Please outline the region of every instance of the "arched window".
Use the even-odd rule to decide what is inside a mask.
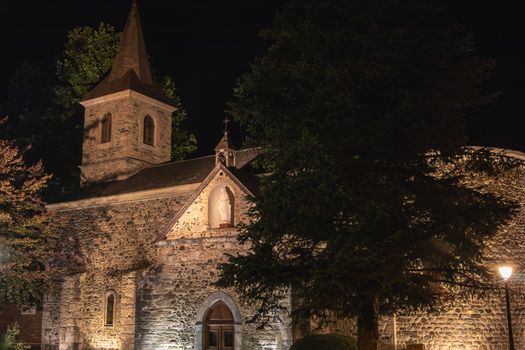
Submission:
[[[233,350],[234,346],[234,319],[232,313],[226,304],[221,301],[217,301],[208,311],[204,325],[204,337],[203,341],[205,350]]]
[[[230,188],[224,185],[219,185],[211,191],[208,200],[208,216],[209,214],[208,223],[210,228],[225,228],[232,227],[234,223],[234,196]]]
[[[105,296],[104,320],[105,327],[106,326],[113,326],[115,321],[116,299],[116,295],[114,291],[108,291]]]
[[[154,144],[155,127],[153,118],[151,116],[147,115],[146,115],[143,122],[143,143],[149,145],[153,146]]]
[[[111,141],[111,138],[112,118],[110,113],[106,113],[103,118],[101,122],[101,143],[107,143]]]

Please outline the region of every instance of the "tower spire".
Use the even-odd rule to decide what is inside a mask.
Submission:
[[[110,78],[117,79],[122,78],[131,68],[140,80],[140,81],[152,85],[153,83],[149,62],[144,39],[141,23],[136,0],[132,0],[132,5],[120,42],[117,54],[110,74]]]
[[[83,102],[114,93],[127,90],[132,90],[162,102],[171,106],[175,106],[174,102],[168,97],[158,85],[154,83],[151,72],[137,4],[137,0],[132,0],[131,7],[124,30],[121,37],[117,53],[110,72],[102,81],[80,101]]]

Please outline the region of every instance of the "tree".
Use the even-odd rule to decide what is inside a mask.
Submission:
[[[336,317],[357,317],[359,350],[376,349],[379,337],[377,317],[398,311],[435,309],[447,298],[456,297],[460,288],[470,295],[478,288],[486,290],[490,273],[483,264],[483,244],[513,214],[514,204],[475,185],[476,176],[496,177],[505,166],[490,150],[467,148],[465,113],[491,99],[481,90],[481,84],[491,73],[494,63],[475,56],[473,37],[453,19],[446,2],[427,0],[335,0],[331,1],[291,0],[263,36],[272,42],[268,50],[239,81],[229,112],[247,131],[247,145],[263,147],[261,162],[270,174],[262,179],[261,195],[254,199],[250,223],[242,227],[238,240],[250,246],[249,253],[229,257],[229,263],[223,264],[218,286],[235,288],[242,297],[260,305],[255,320],[265,323],[283,308],[280,303],[290,286],[299,303],[293,314],[295,318],[314,316],[321,321]]]
[[[25,345],[17,340],[19,333],[20,333],[18,324],[14,324],[9,326],[4,334],[0,334],[0,350],[26,350],[30,347]]]
[[[78,190],[79,182],[78,166],[81,161],[81,145],[83,134],[83,110],[79,102],[111,69],[119,41],[120,34],[110,25],[102,23],[96,28],[86,27],[76,27],[69,32],[63,52],[57,61],[55,75],[46,76],[40,69],[26,62],[15,74],[10,83],[9,97],[3,108],[9,116],[9,130],[7,136],[15,139],[22,145],[31,145],[31,150],[28,155],[32,160],[43,159],[47,171],[54,174],[48,190],[51,194],[67,194]],[[176,92],[172,79],[162,75],[158,80],[168,96],[174,100],[178,108],[172,117],[173,135],[172,140],[173,160],[183,159],[189,154],[195,151],[197,142],[195,137],[182,128],[182,124],[186,118],[186,112]]]
[[[0,140],[0,305],[11,303],[27,306],[40,301],[50,277],[50,272],[46,266],[53,240],[53,236],[46,226],[46,210],[40,195],[51,177],[46,175],[40,162],[30,166],[25,165],[21,151],[8,141]]]
[[[7,100],[2,107],[2,112],[11,117],[7,119],[0,116],[3,121],[0,125],[0,137],[5,138],[10,138],[16,133],[17,138],[21,144],[30,144],[36,140],[36,136],[41,126],[41,117],[47,109],[52,96],[52,90],[50,86],[45,83],[49,78],[41,68],[32,64],[27,59],[15,73],[11,79],[8,88],[8,96]]]
[[[181,160],[185,159],[187,155],[196,151],[197,147],[197,140],[195,136],[184,129],[181,126],[188,116],[180,98],[176,93],[176,89],[173,80],[169,76],[165,76],[160,80],[160,84],[167,96],[171,98],[174,102],[176,109],[172,116],[172,139],[171,152],[172,160]]]

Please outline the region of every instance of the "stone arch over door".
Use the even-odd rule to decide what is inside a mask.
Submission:
[[[234,321],[233,328],[234,326],[234,350],[241,350],[242,344],[242,317],[238,307],[231,297],[221,291],[217,291],[210,295],[203,303],[198,310],[196,318],[195,331],[195,350],[204,350],[203,337],[204,339],[204,324],[209,310],[218,302],[222,302],[228,307],[232,314]]]

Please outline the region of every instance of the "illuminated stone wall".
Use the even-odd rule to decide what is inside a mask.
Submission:
[[[157,261],[157,266],[146,273],[139,289],[138,324],[138,337],[137,344],[140,349],[195,349],[197,332],[196,327],[201,320],[197,319],[198,311],[208,297],[218,290],[213,284],[219,273],[216,265],[227,260],[225,254],[235,254],[247,248],[239,245],[235,238],[237,231],[233,229],[209,229],[207,224],[208,206],[208,196],[215,186],[227,185],[235,195],[234,211],[235,223],[246,220],[245,214],[249,205],[242,190],[224,174],[219,172],[194,200],[167,234],[168,240],[159,243]],[[275,323],[271,329],[257,330],[255,325],[245,323],[253,316],[255,309],[253,305],[242,305],[234,291],[223,290],[237,305],[243,318],[242,333],[242,350],[287,350],[291,345],[291,327],[286,315],[282,315],[283,323]],[[283,301],[284,306],[289,305],[290,299]]]
[[[114,94],[100,98],[85,107],[84,128],[83,156],[81,170],[81,182],[85,184],[124,179],[135,173],[146,166],[171,160],[171,113],[167,106],[137,93],[129,91]],[[142,138],[143,118],[148,114],[155,120],[155,146],[145,145]],[[111,141],[107,143],[101,143],[101,121],[106,113],[111,113],[112,117],[111,135]]]
[[[494,350],[508,349],[508,337],[505,310],[504,290],[497,290],[489,293],[485,298],[475,298],[465,301],[460,300],[447,306],[447,311],[438,315],[430,315],[422,314],[409,317],[397,317],[397,339],[400,346],[413,343],[421,343],[426,345],[427,350],[450,350],[454,349],[469,350],[481,349]],[[491,192],[503,194],[522,204],[517,216],[503,228],[488,242],[485,252],[487,267],[493,271],[495,278],[499,278],[497,271],[498,264],[511,261],[515,268],[515,273],[510,282],[512,304],[511,302],[513,320],[515,345],[516,349],[525,348],[525,281],[525,179],[523,175],[523,167],[509,172],[502,180],[488,180],[480,176],[473,176],[470,180],[474,184],[486,186]]]
[[[52,346],[60,345],[60,349],[71,349],[76,342],[95,349],[133,349],[135,333],[135,310],[137,273],[153,263],[156,254],[153,242],[189,197],[190,193],[168,198],[143,201],[136,201],[109,206],[92,207],[61,211],[54,214],[54,224],[58,226],[63,235],[62,244],[62,259],[66,263],[64,281],[58,288],[47,297],[44,306],[44,317],[42,331],[43,343]],[[114,290],[117,295],[115,325],[111,327],[104,326],[104,295],[109,290]]]
[[[213,284],[218,276],[217,264],[225,261],[225,253],[237,253],[243,249],[236,240],[236,228],[209,229],[207,223],[209,193],[217,186],[227,185],[235,195],[233,208],[235,224],[246,220],[245,214],[249,204],[241,187],[221,170],[198,194],[191,191],[162,199],[132,200],[121,204],[79,207],[65,205],[55,212],[53,221],[62,233],[62,259],[68,264],[60,287],[46,298],[42,331],[43,343],[50,349],[73,349],[77,344],[84,348],[101,350],[116,349],[197,349],[197,314],[206,299],[218,290]],[[245,322],[254,315],[254,305],[242,305],[233,291],[224,290],[240,312],[242,319],[241,326],[242,350],[287,350],[291,344],[290,321],[283,315],[284,323],[276,323],[272,328],[262,331]],[[104,325],[104,296],[109,289],[117,294],[115,325],[111,328]],[[184,212],[168,231],[169,224],[182,208]],[[156,242],[163,232],[166,239]],[[288,299],[283,301],[284,306],[290,303]]]

